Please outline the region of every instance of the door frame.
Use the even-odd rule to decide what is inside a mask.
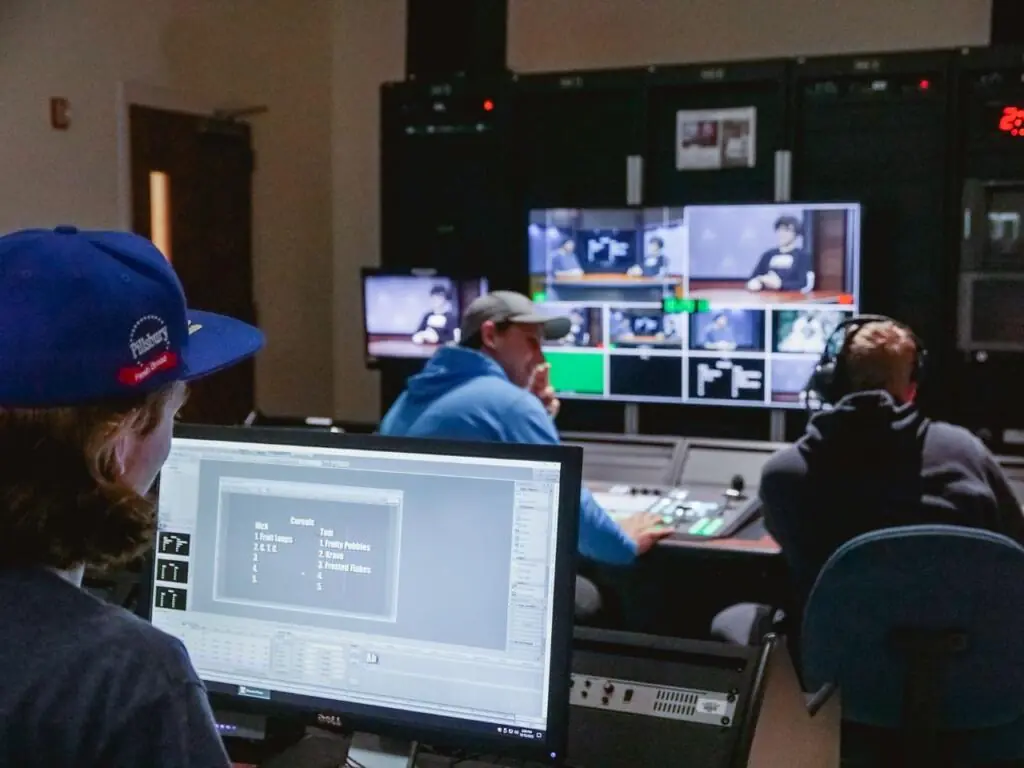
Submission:
[[[193,94],[166,87],[131,81],[122,81],[118,83],[116,102],[117,126],[117,161],[118,189],[117,204],[118,228],[132,232],[132,178],[131,155],[131,106],[139,106],[201,116],[212,116],[218,108],[215,104]]]

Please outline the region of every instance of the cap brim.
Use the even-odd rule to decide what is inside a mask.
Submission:
[[[188,310],[190,333],[186,348],[183,352],[184,372],[183,381],[193,381],[227,368],[256,354],[265,344],[264,334],[257,328],[245,322],[226,316],[208,312]]]
[[[570,318],[562,316],[556,317],[552,317],[548,315],[534,314],[527,315],[517,315],[511,318],[511,322],[529,324],[538,324],[542,326],[545,340],[556,340],[561,339],[568,335],[573,327]]]

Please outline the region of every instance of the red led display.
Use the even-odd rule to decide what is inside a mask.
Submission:
[[[998,126],[999,131],[1014,136],[1024,137],[1024,108],[1015,106],[1005,106],[1002,111]]]

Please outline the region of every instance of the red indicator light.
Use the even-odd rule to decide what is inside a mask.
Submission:
[[[919,83],[919,90],[928,90],[930,87],[930,81],[926,79],[922,79]]]
[[[494,109],[494,102],[488,99],[483,102],[483,109],[489,112]]]
[[[998,125],[998,131],[1019,137],[1024,135],[1024,108],[1016,106],[1006,106],[1002,111]]]
[[[841,294],[838,298],[838,303],[842,305],[852,305],[854,302],[854,297],[849,294]]]

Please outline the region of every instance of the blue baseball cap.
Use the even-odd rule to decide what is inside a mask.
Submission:
[[[170,263],[147,238],[124,232],[81,231],[68,225],[51,230],[24,230],[0,237],[0,407],[58,407],[145,394],[175,381],[191,381],[218,371],[255,354],[265,344],[262,332],[247,323],[225,316],[188,309],[180,281]]]

